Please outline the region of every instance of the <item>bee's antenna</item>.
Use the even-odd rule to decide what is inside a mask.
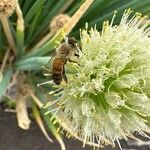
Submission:
[[[37,84],[37,87],[42,86],[40,85],[50,84],[54,83],[50,80],[51,81],[47,81],[42,83]]]
[[[79,56],[83,54],[84,54],[80,45],[76,44],[75,44],[79,54],[78,53]]]
[[[65,37],[64,39],[67,44],[68,42],[68,37]]]
[[[42,66],[42,70],[43,69],[47,71],[49,71],[49,69],[48,69],[44,66]]]

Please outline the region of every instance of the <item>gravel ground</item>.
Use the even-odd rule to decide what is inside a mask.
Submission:
[[[45,138],[34,121],[32,121],[30,130],[26,131],[23,130],[18,127],[17,125],[15,113],[12,113],[4,112],[4,110],[0,108],[0,150],[60,150],[60,149],[59,145],[55,139],[54,138],[54,143],[49,143]],[[64,141],[66,145],[66,150],[93,150],[93,148],[88,146],[87,146],[84,148],[82,148],[82,143],[78,141],[77,140],[64,138]],[[139,146],[141,147],[135,146],[129,146],[128,143],[123,140],[122,139],[121,143],[123,150],[150,150],[149,146]],[[111,147],[107,147],[103,149],[100,150],[119,150],[119,148],[112,149]]]

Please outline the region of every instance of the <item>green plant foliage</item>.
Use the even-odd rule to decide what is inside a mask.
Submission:
[[[16,48],[16,55],[11,52],[6,62],[4,69],[2,73],[3,78],[0,82],[0,99],[1,99],[10,83],[11,77],[13,77],[13,73],[18,71],[24,72],[26,77],[25,81],[32,87],[37,88],[35,84],[43,80],[42,70],[42,66],[46,65],[46,64],[53,54],[55,49],[63,39],[62,32],[59,31],[48,40],[39,48],[33,49],[50,31],[49,25],[53,18],[57,15],[62,13],[70,15],[70,18],[74,14],[85,1],[83,0],[72,0],[72,3],[69,4],[70,0],[58,0],[60,1],[52,0],[18,0],[23,15],[24,23],[24,30],[20,30],[18,27],[18,16],[15,12],[7,19],[10,29]],[[145,1],[137,0],[127,0],[123,1],[119,0],[95,0],[77,24],[69,35],[69,36],[73,36],[79,39],[80,33],[80,27],[82,30],[85,26],[85,23],[88,22],[90,28],[96,26],[100,32],[102,28],[102,22],[106,20],[110,20],[112,18],[114,11],[118,12],[117,18],[115,19],[114,24],[118,24],[121,16],[125,9],[130,8],[134,11],[140,12],[146,15],[150,14],[150,0],[143,0]],[[1,21],[0,22],[0,69],[3,62],[5,54],[9,46],[11,50],[11,48],[7,39]],[[55,132],[56,129],[54,125],[50,125],[48,129],[54,134],[57,139],[59,139],[61,144],[63,145],[59,134]],[[48,89],[54,89],[50,83],[49,87],[43,86],[39,88],[42,95],[46,95]],[[43,117],[47,125],[49,124],[50,116]],[[42,98],[39,96],[39,100],[44,104],[46,104],[47,100]],[[74,72],[71,70],[67,70],[69,73]],[[43,109],[42,114],[43,116]]]
[[[2,97],[6,90],[8,86],[13,72],[12,73],[12,69],[8,69],[8,71],[7,69],[3,76],[1,81],[0,82],[0,101]]]

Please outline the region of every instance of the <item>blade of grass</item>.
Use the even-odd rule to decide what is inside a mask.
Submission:
[[[44,18],[48,15],[54,6],[56,1],[54,0],[49,0],[51,1],[46,1],[44,6],[43,11],[40,18],[40,22],[42,22]]]
[[[22,8],[23,2],[23,0],[19,0],[19,4]]]
[[[0,69],[0,73],[3,74],[7,61],[9,57],[10,51],[10,49],[7,49],[4,56]]]
[[[24,16],[25,16],[32,6],[32,4],[36,1],[34,0],[24,0],[24,2],[22,10],[24,14]]]
[[[59,133],[58,134],[56,127],[52,124],[54,123],[50,122],[50,120],[51,116],[49,115],[45,115],[45,110],[43,109],[41,109],[41,112],[45,122],[47,126],[49,131],[52,132],[52,133],[59,143],[61,147],[61,150],[66,150],[65,145],[62,138]]]
[[[82,16],[92,3],[95,0],[86,0],[85,3],[82,4],[78,10],[71,18],[64,26],[61,30],[57,32],[55,36],[42,47],[38,49],[35,51],[30,52],[26,57],[40,56],[44,55],[48,52],[53,48],[54,48],[55,45],[56,47],[56,41],[62,41],[64,37],[64,32],[66,36],[67,34],[71,33],[70,32],[74,27]]]
[[[118,12],[118,15],[121,15],[121,11],[122,12],[126,9],[130,7],[132,8],[130,9],[134,9],[133,10],[139,7],[142,7],[140,6],[144,4],[142,3],[147,3],[147,5],[150,4],[150,1],[148,0],[143,1],[145,2],[141,1],[143,2],[137,0],[133,1],[131,1],[126,4],[122,6],[119,5],[119,7],[114,9]],[[107,14],[94,20],[91,22],[90,23],[91,26],[97,23],[102,23],[102,21],[106,20],[106,19],[111,17],[113,13],[113,10],[111,11]],[[138,3],[136,2],[138,1]]]
[[[29,41],[33,35],[34,32],[36,28],[36,26],[38,22],[39,16],[41,15],[42,9],[41,7],[33,19],[30,25],[30,27],[28,31],[28,37],[27,35],[26,41]]]
[[[98,27],[99,25],[102,26],[103,21],[107,20],[111,20],[111,19],[113,15],[114,10],[117,10],[118,14],[117,12],[117,18],[116,16],[115,21],[116,25],[119,21],[123,12],[124,12],[124,10],[130,7],[131,7],[131,9],[135,10],[137,8],[142,6],[144,2],[145,5],[145,2],[148,6],[150,3],[148,0],[147,0],[143,2],[139,1],[140,0],[137,0],[133,1],[129,1],[127,2],[123,5],[122,6],[122,2],[118,3],[119,4],[114,4],[109,8],[105,9],[109,11],[106,12],[108,13],[104,12],[101,14],[100,14],[95,18],[88,22],[88,20],[87,21],[89,24],[90,28],[91,27],[95,26],[95,23]],[[79,27],[75,30],[73,31],[71,35],[77,37],[79,36],[79,34],[78,28],[83,28],[84,28],[84,24],[82,23],[81,23],[75,27]]]
[[[114,5],[116,6],[119,0],[112,0],[114,1],[108,0],[98,0],[100,1],[95,1],[95,3],[93,3],[93,4],[87,12],[83,17],[81,21],[83,22],[81,23],[84,23],[88,21],[86,20],[90,21],[88,20],[93,20],[94,18],[100,14],[101,16],[103,13],[107,14],[109,6],[112,10],[112,6]],[[78,28],[78,24],[77,23],[76,29]],[[79,23],[80,25],[80,22]]]
[[[0,101],[5,92],[9,84],[10,80],[12,76],[13,71],[11,70],[13,69],[8,69],[5,73],[2,80],[1,79],[0,86]]]
[[[35,1],[35,2],[31,8],[27,13],[25,17],[25,20],[26,24],[30,24],[29,23],[33,17],[39,10],[42,6],[43,8],[43,6],[45,2],[45,0],[40,1],[42,0],[39,0]]]
[[[54,8],[49,11],[51,12],[47,14],[47,15],[42,22],[41,24],[40,22],[36,29],[36,33],[31,37],[33,38],[26,42],[29,44],[31,44],[42,31],[43,30],[47,27],[48,27],[51,19],[56,15],[57,15],[58,12],[63,5],[64,5],[65,1],[66,0],[60,0],[52,7]]]
[[[53,142],[53,141],[49,136],[44,126],[40,113],[35,103],[33,101],[32,105],[32,109],[34,117],[39,127],[44,135],[48,141]]]
[[[50,58],[51,57],[46,56],[48,57],[33,57],[22,60],[17,61],[15,65],[14,66],[16,70],[41,70],[42,66],[46,65]]]
[[[78,9],[85,1],[86,0],[77,0],[75,1],[74,2],[69,9],[68,11],[67,9],[67,15],[68,13],[71,17]]]
[[[142,4],[138,6],[133,10],[140,12],[140,13],[144,13],[146,16],[146,12],[150,12],[150,6],[149,8],[150,4],[150,1],[143,1],[145,2],[141,3]],[[133,7],[132,6],[132,8],[133,8]]]
[[[1,50],[4,45],[5,41],[4,35],[3,37],[3,32],[1,22],[0,25],[0,44]]]
[[[40,108],[44,107],[43,106],[43,104],[41,100],[36,96],[35,95],[32,91],[30,94],[30,95],[32,98],[35,104]]]

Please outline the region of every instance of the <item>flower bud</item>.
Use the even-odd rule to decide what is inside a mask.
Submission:
[[[16,0],[1,0],[0,3],[0,17],[3,16],[8,17],[12,15],[16,7]]]
[[[65,23],[67,23],[70,18],[68,15],[64,14],[60,14],[60,15],[55,16],[51,22],[50,25],[50,30],[54,33],[55,33],[65,25]]]

